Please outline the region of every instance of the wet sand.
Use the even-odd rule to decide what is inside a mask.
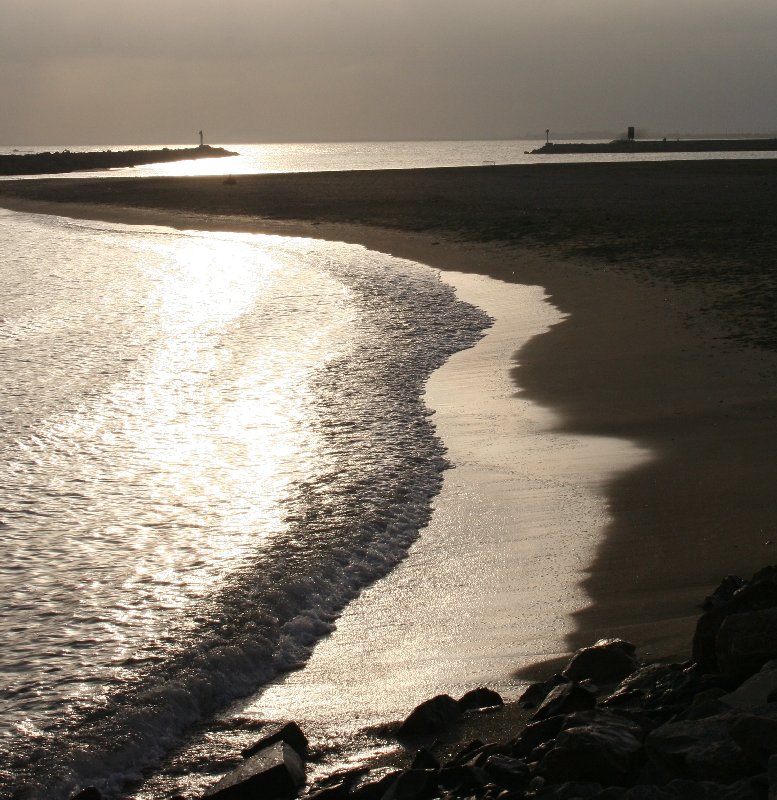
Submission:
[[[749,574],[774,558],[777,536],[777,505],[772,501],[774,454],[777,450],[777,275],[773,265],[777,239],[777,162],[764,161],[575,165],[241,177],[237,186],[224,186],[222,179],[66,180],[1,184],[0,206],[113,221],[310,236],[348,241],[448,270],[472,272],[544,288],[565,319],[521,348],[513,375],[518,394],[554,411],[553,429],[560,433],[626,439],[652,456],[629,471],[605,478],[601,486],[610,520],[581,583],[589,602],[574,612],[575,627],[566,638],[569,650],[614,633],[632,639],[648,657],[687,657],[690,632],[700,599],[727,573]],[[551,582],[536,589],[551,600],[560,588]]]

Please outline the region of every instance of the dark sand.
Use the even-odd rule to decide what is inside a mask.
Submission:
[[[284,175],[242,176],[230,187],[220,178],[66,179],[0,183],[0,206],[79,217],[204,229],[241,230],[346,240],[436,266],[544,286],[568,319],[532,341],[517,355],[516,381],[522,393],[560,413],[559,430],[625,438],[653,451],[655,458],[604,486],[613,518],[584,583],[592,605],[578,611],[569,649],[589,643],[600,635],[618,634],[634,640],[650,657],[687,657],[690,633],[700,600],[726,573],[748,574],[777,558],[777,509],[773,490],[777,431],[777,214],[777,160],[728,160],[619,164],[586,164]]]

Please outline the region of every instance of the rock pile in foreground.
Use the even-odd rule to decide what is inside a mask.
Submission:
[[[458,700],[442,694],[419,705],[394,732],[406,747],[417,750],[410,769],[363,769],[341,774],[307,788],[307,796],[319,800],[423,800],[464,798],[516,800],[777,800],[777,566],[763,569],[748,581],[728,576],[704,603],[692,645],[693,658],[685,663],[641,663],[632,644],[617,639],[603,640],[576,653],[562,673],[529,687],[519,701],[532,715],[532,720],[505,742],[473,741],[451,760],[441,764],[422,744],[471,710],[501,705],[499,694],[487,689],[474,690]],[[246,761],[203,795],[221,800],[292,799],[302,792],[307,741],[294,722],[268,730],[262,740],[245,752]]]

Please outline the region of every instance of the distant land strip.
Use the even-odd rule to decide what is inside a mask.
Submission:
[[[106,215],[121,222],[132,209],[181,215],[181,225],[197,227],[191,215],[223,230],[251,230],[256,221],[292,226],[305,221],[321,232],[326,226],[355,225],[418,234],[460,243],[536,249],[606,269],[630,272],[650,283],[663,281],[704,291],[707,309],[731,322],[731,335],[752,345],[777,349],[777,157],[589,163],[544,163],[450,168],[242,175],[226,181],[224,176],[139,178],[120,176],[0,181],[0,206],[55,214],[72,203],[77,215]]]
[[[678,139],[670,140],[639,140],[619,139],[604,143],[557,143],[549,142],[541,147],[531,151],[532,154],[576,154],[599,153],[668,153],[691,152],[750,152],[777,151],[777,137],[767,139],[707,139],[685,140]]]
[[[0,155],[0,175],[36,175],[132,167],[147,164],[206,158],[216,158],[239,155],[223,148],[204,145],[196,147],[171,149],[167,148],[144,150],[131,150],[75,152],[69,151]]]

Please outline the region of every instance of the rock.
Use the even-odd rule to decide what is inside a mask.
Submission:
[[[602,787],[599,783],[589,782],[572,781],[548,786],[543,786],[535,795],[535,800],[586,800],[597,797],[602,792]]]
[[[350,784],[346,780],[329,786],[321,787],[305,795],[305,800],[347,800],[350,796]]]
[[[723,606],[730,602],[736,592],[745,585],[745,581],[739,576],[729,575],[724,578],[716,589],[702,602],[702,609],[706,611]]]
[[[768,800],[777,800],[777,754],[769,758],[767,766],[768,790]]]
[[[242,750],[242,757],[247,758],[268,746],[280,741],[284,741],[296,750],[301,758],[307,758],[308,740],[297,724],[292,721],[272,724],[262,729],[262,737],[250,746]]]
[[[203,797],[221,800],[251,800],[258,795],[276,798],[294,798],[305,780],[304,764],[295,749],[285,742],[276,742],[247,759],[237,768],[223,777],[219,782],[205,791]]]
[[[447,694],[440,694],[422,703],[414,709],[401,725],[396,734],[399,737],[422,735],[432,733],[455,722],[461,713],[458,703]]]
[[[382,796],[383,800],[419,800],[427,795],[428,789],[433,786],[437,775],[437,770],[410,769],[402,772],[391,783]]]
[[[721,673],[742,680],[746,679],[761,669],[765,663],[777,657],[777,607],[763,610],[729,615],[722,622],[715,639],[715,650],[718,667]]]
[[[530,684],[520,697],[518,701],[521,706],[525,708],[536,708],[545,698],[552,689],[559,685],[568,683],[569,681],[559,674],[555,674],[547,680]]]
[[[556,737],[553,748],[545,755],[540,766],[541,773],[548,782],[581,781],[592,781],[606,785],[621,784],[629,779],[640,764],[642,746],[640,741],[626,726],[599,724],[573,727],[564,730]]]
[[[728,786],[721,786],[717,795],[710,794],[710,800],[764,800],[769,790],[769,782],[767,776],[765,775],[757,775],[750,778],[738,781]]]
[[[550,691],[533,716],[532,720],[541,720],[554,716],[594,708],[596,699],[592,693],[575,683],[566,683],[557,686]]]
[[[487,773],[482,769],[477,767],[457,766],[445,767],[437,773],[437,785],[444,791],[465,795],[476,793],[488,784],[490,779]]]
[[[606,684],[617,683],[635,671],[638,666],[634,645],[619,639],[603,639],[598,641],[592,646],[578,650],[563,673],[564,677],[577,682],[587,679],[597,684]]]
[[[469,743],[456,754],[445,766],[451,766],[463,764],[470,760],[486,745],[481,739],[475,739]]]
[[[733,614],[743,613],[777,607],[777,581],[772,567],[757,573],[752,580],[733,593],[729,601],[711,608],[702,615],[697,622],[692,645],[692,659],[697,663],[702,672],[711,673],[718,671],[718,665],[716,653],[716,637],[724,619]]]
[[[763,716],[743,715],[734,721],[730,728],[730,733],[732,738],[751,762],[765,766],[771,755],[777,754],[777,718],[771,718]]]
[[[688,666],[679,664],[663,665],[657,664],[642,668],[622,682],[611,695],[601,700],[601,705],[609,708],[640,709],[660,721],[666,721],[673,715],[684,712],[691,703],[702,685],[701,678],[695,665]]]
[[[735,711],[700,720],[670,722],[658,727],[645,738],[645,749],[648,759],[656,774],[666,780],[675,778],[695,780],[708,780],[728,784],[749,776],[754,771],[753,766],[730,734],[729,727],[740,717]]]
[[[411,769],[431,769],[435,770],[439,769],[441,765],[437,758],[426,748],[421,748],[416,753],[411,765]]]
[[[500,694],[492,690],[485,687],[480,687],[464,694],[458,701],[459,708],[462,712],[479,709],[504,706],[504,701]]]
[[[607,789],[595,796],[593,800],[764,800],[765,779],[752,778],[737,782],[729,786],[707,781],[674,780],[664,785],[639,785],[629,788],[615,788]]]
[[[387,791],[402,772],[401,770],[386,768],[380,768],[371,770],[352,783],[349,797],[353,800],[380,800]]]
[[[483,771],[487,774],[492,782],[501,787],[510,790],[522,789],[529,781],[529,770],[524,760],[500,754],[492,754],[487,758],[482,766]]]
[[[82,789],[70,799],[73,800],[103,800],[103,796],[99,789],[93,786]]]
[[[507,754],[503,746],[494,743],[490,743],[484,745],[472,754],[468,760],[463,764],[466,766],[474,766],[481,767],[488,757],[494,754]]]
[[[519,756],[527,756],[540,745],[555,738],[562,728],[565,720],[564,716],[556,716],[543,720],[526,725],[519,735],[509,743],[513,754]]]
[[[721,702],[731,707],[742,708],[754,708],[771,702],[770,698],[777,689],[777,660],[773,660],[764,664],[759,672],[749,678],[734,691],[729,693],[723,693],[720,697]]]

